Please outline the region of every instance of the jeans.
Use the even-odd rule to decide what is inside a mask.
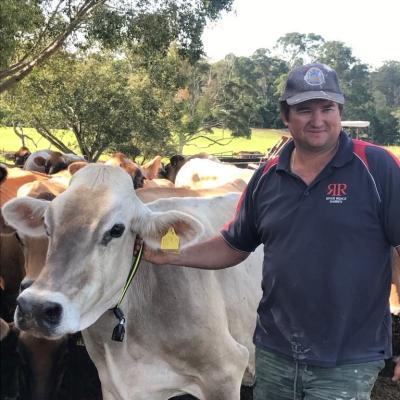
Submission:
[[[320,367],[304,364],[256,347],[256,381],[254,389],[254,400],[370,400],[370,395],[379,372],[384,366],[384,360],[357,364],[352,364],[328,368]]]

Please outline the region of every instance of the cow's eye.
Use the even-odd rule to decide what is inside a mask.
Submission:
[[[107,245],[113,238],[116,238],[121,237],[125,229],[125,226],[122,224],[115,224],[110,230],[105,233],[101,242],[103,245]]]
[[[117,238],[120,237],[123,233],[125,229],[125,226],[122,224],[116,224],[111,228],[110,232],[110,236],[113,238]]]

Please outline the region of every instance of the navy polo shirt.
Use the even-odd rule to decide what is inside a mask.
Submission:
[[[382,148],[368,143],[351,139],[342,131],[337,153],[315,180],[308,186],[297,176],[290,171],[290,156],[294,147],[293,141],[287,144],[279,157],[259,167],[242,196],[235,216],[221,233],[231,247],[247,252],[253,251],[261,243],[264,247],[263,277],[262,282],[263,296],[259,306],[254,341],[256,345],[296,360],[320,366],[330,366],[371,361],[389,358],[392,354],[389,300],[391,277],[391,246],[400,246],[400,171],[399,160]]]

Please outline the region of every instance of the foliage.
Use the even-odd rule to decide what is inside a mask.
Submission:
[[[30,74],[36,66],[48,59],[62,47],[77,47],[95,50],[99,47],[119,51],[122,46],[132,47],[146,56],[159,51],[165,52],[172,41],[176,40],[182,51],[194,60],[198,58],[202,51],[201,34],[208,19],[216,19],[221,10],[229,9],[233,0],[195,0],[188,2],[181,0],[56,0],[8,0],[1,8],[0,17],[2,53],[3,59],[0,65],[0,93],[5,91]]]
[[[279,100],[289,70],[295,65],[312,61],[325,62],[337,70],[345,96],[344,120],[370,120],[369,139],[379,144],[400,144],[400,62],[389,61],[375,71],[354,56],[351,48],[338,41],[327,41],[318,34],[289,33],[278,39],[275,50],[280,52],[279,56],[268,49],[258,49],[251,57],[238,57],[232,54],[213,64],[201,58],[201,32],[207,20],[217,18],[221,10],[230,8],[232,0],[126,0],[90,1],[10,0],[0,13],[1,48],[3,52],[2,65],[9,72],[12,65],[21,65],[39,56],[47,45],[64,34],[83,4],[92,7],[64,39],[63,50],[43,57],[43,67],[27,74],[27,78],[3,95],[0,101],[0,119],[20,133],[21,126],[34,126],[54,145],[63,151],[80,151],[90,159],[97,159],[102,152],[122,151],[134,156],[140,153],[146,159],[158,153],[169,154],[188,149],[191,143],[205,140],[208,145],[229,144],[233,137],[250,138],[253,128],[283,128],[279,115]],[[60,138],[57,129],[71,129],[77,141]],[[216,135],[216,129],[229,130],[230,135]],[[0,87],[5,78],[0,71]]]

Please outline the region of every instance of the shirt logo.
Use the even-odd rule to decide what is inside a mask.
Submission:
[[[347,200],[347,184],[343,183],[332,183],[328,185],[326,195],[326,201],[329,201],[329,203],[334,204],[341,204],[345,201]]]
[[[307,72],[304,77],[305,82],[310,85],[314,86],[319,85],[323,85],[325,82],[325,78],[323,73],[320,69],[316,67],[311,67]]]

